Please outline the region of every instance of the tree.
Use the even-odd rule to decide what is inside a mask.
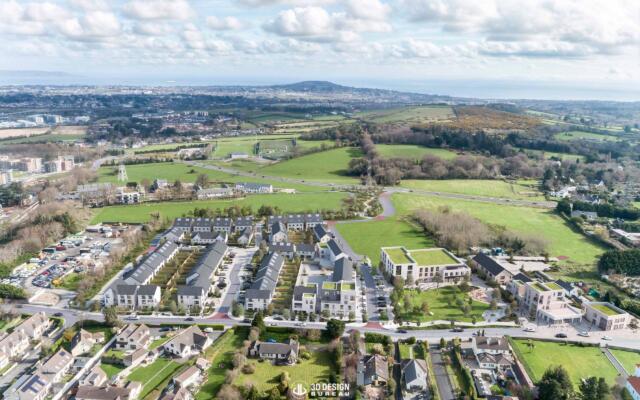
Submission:
[[[241,400],[242,396],[239,390],[234,386],[230,384],[224,384],[220,389],[217,394],[216,399],[221,400]]]
[[[118,317],[116,309],[114,306],[110,306],[112,307],[104,307],[102,311],[106,325],[113,327],[117,327],[121,325],[122,324]]]
[[[232,304],[232,315],[236,317],[240,317],[244,315],[244,309],[242,304],[234,300]]]
[[[262,310],[259,310],[255,315],[252,321],[251,326],[256,327],[261,331],[259,332],[264,332],[265,328],[264,318]]]
[[[335,339],[341,337],[344,332],[345,328],[345,322],[335,319],[330,319],[326,325],[326,333],[330,339]]]
[[[571,400],[573,396],[573,386],[566,370],[561,366],[554,367],[551,367],[546,370],[538,385],[539,389],[539,400]]]
[[[607,397],[610,391],[609,387],[604,379],[605,378],[597,378],[592,376],[582,380],[579,385],[579,400],[605,400]]]
[[[209,183],[209,179],[207,175],[205,174],[199,174],[196,179],[195,182],[195,184],[202,188],[206,188],[207,187]]]

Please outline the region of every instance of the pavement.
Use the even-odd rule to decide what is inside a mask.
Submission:
[[[436,382],[437,387],[441,400],[455,400],[456,398],[453,391],[453,388],[448,375],[442,358],[442,354],[439,345],[430,345],[429,354],[433,367],[433,372]]]

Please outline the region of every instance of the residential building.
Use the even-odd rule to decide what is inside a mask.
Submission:
[[[97,332],[93,333],[85,330],[86,329],[80,329],[74,336],[71,342],[70,349],[71,347],[71,354],[75,357],[89,352],[95,344],[104,342],[105,337],[103,332]]]
[[[606,331],[625,329],[631,320],[630,314],[610,303],[604,302],[583,302],[584,317],[587,322],[600,329]]]
[[[213,244],[217,242],[227,243],[228,237],[227,232],[213,232],[200,232],[194,233],[191,237],[191,244],[196,245],[204,245]]]
[[[254,281],[249,289],[245,292],[245,309],[250,310],[264,310],[270,304],[277,285],[279,275],[284,263],[284,258],[279,254],[275,252],[271,252],[263,257],[259,266]]]
[[[455,283],[467,279],[470,275],[470,269],[465,264],[446,249],[440,248],[409,250],[404,247],[386,247],[381,249],[381,261],[388,275],[392,277],[398,276],[403,278],[405,282],[413,280],[415,284],[427,282],[451,282]]]
[[[471,259],[472,265],[487,276],[487,278],[496,282],[501,285],[505,285],[509,283],[512,277],[512,273],[503,266],[494,258],[484,253],[480,252]]]
[[[196,325],[192,325],[178,333],[168,341],[162,345],[162,348],[165,353],[181,358],[188,357],[200,353],[210,346],[212,342],[211,338],[207,334],[202,332],[200,328]]]
[[[116,202],[122,204],[138,204],[144,200],[144,192],[142,188],[135,190],[122,187],[116,189],[116,195],[115,193]]]
[[[213,230],[217,232],[224,232],[228,234],[232,234],[233,221],[231,218],[225,217],[216,217],[213,222]]]
[[[12,183],[13,181],[13,172],[12,170],[9,170],[5,171],[0,171],[0,185],[7,185]]]
[[[161,290],[160,286],[154,285],[141,285],[137,286],[136,297],[136,309],[149,309],[154,308],[159,306],[161,301]]]
[[[195,218],[192,223],[191,229],[194,234],[196,233],[207,232],[209,233],[212,232],[212,220],[209,218]]]
[[[245,217],[240,216],[242,217],[237,217],[234,222],[234,231],[237,232],[243,232],[248,228],[253,228],[254,224],[253,217],[251,216],[243,216]]]
[[[292,311],[297,312],[316,313],[319,306],[317,301],[318,293],[317,285],[313,283],[307,283],[309,284],[295,286],[294,289],[292,299]]]
[[[108,376],[100,366],[99,364],[91,369],[84,377],[80,379],[79,384],[81,386],[91,386],[98,387],[103,385],[108,382]]]
[[[325,228],[322,224],[316,224],[313,228],[314,240],[318,243],[326,243],[333,238],[331,235]]]
[[[270,216],[268,219],[268,226],[271,227],[273,223],[279,221],[285,224],[287,230],[294,231],[301,231],[311,229],[319,224],[323,224],[324,220],[320,214],[291,214],[284,216]]]
[[[253,227],[248,227],[244,229],[244,230],[238,238],[237,241],[238,245],[246,247],[250,245],[252,240],[254,236]]]
[[[271,252],[276,252],[284,257],[291,259],[295,256],[296,252],[296,245],[292,243],[286,242],[279,242],[277,243],[273,243],[268,246],[268,250],[271,254]]]
[[[82,385],[78,387],[75,397],[76,400],[135,400],[138,396],[143,386],[138,382],[130,381],[124,387],[110,386],[105,386],[99,387]]]
[[[288,242],[289,240],[287,230],[283,222],[277,221],[270,226],[269,241],[271,244]]]
[[[636,232],[627,232],[622,229],[611,229],[610,231],[614,237],[618,239],[625,244],[634,247],[640,247],[640,233]]]
[[[598,216],[597,212],[594,212],[584,211],[575,210],[571,212],[571,218],[576,218],[581,217],[589,221],[597,220]]]
[[[315,258],[317,254],[316,249],[316,245],[314,244],[300,243],[299,244],[295,244],[295,252],[300,258],[307,259],[313,259]]]
[[[227,244],[217,241],[215,244],[209,245],[186,277],[185,285],[179,285],[177,289],[177,295],[178,305],[182,306],[188,309],[195,308],[203,309],[211,289],[211,280],[214,273],[221,264],[228,250]]]
[[[261,194],[268,193],[273,193],[273,187],[271,184],[267,184],[247,182],[241,183],[235,183],[235,190],[240,192],[249,193],[257,193]]]
[[[636,364],[635,368],[634,375],[627,378],[627,381],[625,386],[633,400],[640,400],[640,364]]]
[[[25,374],[18,378],[3,394],[3,398],[6,400],[44,400],[48,395],[53,383],[49,379],[46,375],[35,373],[33,374]]]
[[[326,244],[326,246],[322,245],[320,247],[320,256],[331,264],[333,264],[339,259],[348,255],[343,251],[341,246],[337,242],[335,239],[330,239]]]
[[[12,332],[0,339],[0,353],[4,354],[9,359],[22,357],[31,346],[31,341],[36,341],[41,339],[43,335],[50,326],[51,322],[44,312],[39,312],[31,316],[14,328]]]
[[[345,319],[349,317],[351,313],[355,313],[357,301],[356,300],[356,281],[352,262],[347,256],[339,259],[335,262],[333,272],[330,280],[323,282],[320,291],[320,305],[321,313],[333,318]]]
[[[174,222],[173,227],[184,232],[190,232],[193,222],[194,218],[178,218],[174,220]]]
[[[196,197],[198,200],[202,200],[220,198],[227,198],[233,196],[233,190],[229,188],[201,188],[196,191]]]
[[[402,378],[406,390],[410,392],[428,390],[428,368],[425,360],[419,359],[407,359],[401,361]]]
[[[289,339],[283,343],[277,343],[254,341],[249,348],[249,356],[272,360],[277,364],[282,365],[292,365],[296,363],[298,358],[299,344],[295,339]]]
[[[570,297],[575,296],[573,297],[578,297],[582,292],[582,290],[573,283],[559,279],[554,282],[563,288],[565,292],[565,296]]]
[[[132,350],[145,349],[151,341],[150,329],[144,324],[137,325],[133,324],[128,324],[116,337],[115,348],[121,350]]]
[[[565,296],[564,289],[555,282],[543,282],[535,280],[523,284],[522,295],[519,299],[521,308],[523,308],[540,323],[550,324],[578,323],[582,318],[582,311],[570,305]]]
[[[373,355],[365,355],[360,358],[357,368],[357,386],[373,386],[375,387],[386,386],[389,380],[389,369],[386,356],[375,354]]]
[[[201,377],[201,373],[200,369],[195,366],[191,366],[173,378],[174,384],[179,387],[186,388],[196,385],[200,381]]]
[[[504,371],[511,368],[513,361],[510,348],[508,341],[505,337],[497,337],[477,336],[472,338],[472,350],[480,367],[486,369]]]

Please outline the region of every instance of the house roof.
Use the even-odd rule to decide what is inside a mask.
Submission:
[[[345,257],[338,259],[335,263],[332,275],[332,281],[336,282],[341,281],[349,281],[353,280],[353,264],[351,260]]]
[[[193,218],[178,218],[174,220],[174,222],[173,226],[176,227],[191,227],[193,222]]]
[[[193,227],[211,227],[211,219],[209,218],[197,218],[194,220]]]
[[[254,342],[255,347],[260,354],[275,354],[283,356],[288,356],[291,354],[297,355],[299,347],[297,340],[289,339],[283,343],[258,342]]]
[[[340,247],[337,242],[333,239],[330,239],[327,244],[329,248],[334,255],[338,255],[343,253],[342,249]]]
[[[97,387],[85,385],[86,386],[79,386],[75,397],[79,400],[123,400],[128,399],[131,391],[127,388],[117,387],[113,386]]]
[[[136,291],[137,291],[138,285],[131,285],[124,284],[120,285],[116,285],[116,291],[118,295],[131,295],[131,296],[135,295]]]
[[[478,336],[474,338],[474,340],[477,348],[483,350],[492,350],[509,351],[509,346],[508,341],[503,337],[496,337]]]
[[[23,400],[34,399],[46,391],[47,391],[51,382],[49,380],[45,375],[38,373],[30,375],[25,375],[16,382],[23,382],[16,388],[19,393],[19,398]],[[6,392],[5,395],[9,395]]]
[[[481,353],[477,355],[479,363],[487,363],[494,364],[509,365],[512,363],[511,360],[506,357],[502,354]]]
[[[519,273],[513,276],[513,280],[517,280],[522,282],[524,283],[533,282],[531,281],[533,280],[523,273]]]
[[[288,232],[287,231],[284,225],[281,221],[277,221],[272,224],[271,225],[271,233],[274,235],[278,233],[282,232],[286,234]]]
[[[232,219],[227,217],[216,217],[213,224],[214,226],[225,227],[231,227],[233,223]]]
[[[294,252],[296,248],[295,244],[286,242],[281,242],[277,243],[274,243],[270,244],[268,248],[269,252],[289,253]]]
[[[640,377],[635,376],[631,376],[627,379],[629,383],[636,392],[636,393],[640,394]]]
[[[410,359],[412,360],[403,360],[402,365],[402,371],[404,375],[406,382],[411,382],[422,377],[426,376],[428,371],[426,363],[424,360]]]
[[[156,285],[140,285],[138,288],[137,295],[148,295],[152,296],[156,294],[156,293],[160,291],[160,286]]]
[[[185,370],[181,373],[175,377],[173,378],[176,383],[180,385],[192,378],[195,375],[199,375],[200,373],[200,369],[195,366],[191,366]]]
[[[301,300],[304,294],[317,294],[317,288],[315,285],[309,286],[303,286],[299,285],[294,287],[293,296],[294,300]]]
[[[482,266],[482,268],[488,271],[493,275],[496,276],[501,273],[507,270],[495,260],[491,257],[481,252],[473,257],[473,261],[477,263]]]
[[[205,347],[205,344],[208,339],[208,337],[197,325],[193,325],[181,331],[163,345],[163,347],[168,347],[172,344],[176,349],[177,347],[180,351],[187,347],[191,347],[195,346],[201,349]]]
[[[201,288],[205,291],[209,290],[211,283],[211,277],[221,263],[228,248],[226,244],[218,240],[216,243],[208,246],[198,260],[195,266],[191,270],[189,274],[186,278],[186,282],[187,286],[192,286]]]
[[[376,376],[385,380],[389,379],[388,365],[386,357],[376,354],[372,355],[367,355],[363,356],[363,361],[364,370],[365,384],[369,384],[371,381],[373,376]]]
[[[573,284],[569,282],[560,279],[555,281],[555,283],[561,287],[566,291],[569,292],[573,290],[574,288]]]
[[[74,357],[67,350],[61,349],[47,360],[46,362],[39,367],[39,371],[45,373],[49,373],[54,374],[62,370],[65,370],[73,361]]]
[[[192,237],[192,240],[196,239],[197,240],[211,240],[215,239],[221,234],[220,232],[212,231],[198,231],[200,232],[196,232]]]
[[[314,238],[315,236],[316,241],[319,241],[329,233],[327,231],[322,224],[316,224],[313,228]]]

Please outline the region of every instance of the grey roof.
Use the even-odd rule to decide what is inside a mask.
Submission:
[[[253,229],[250,227],[246,227],[243,231],[241,237],[247,238],[248,239],[252,237],[253,235]]]
[[[513,275],[513,280],[517,280],[523,282],[523,283],[532,282],[532,281],[533,280],[523,273],[520,272],[514,276]]]
[[[140,285],[138,288],[137,295],[155,295],[158,290],[160,290],[160,286],[154,285]]]
[[[335,263],[332,275],[332,281],[336,282],[341,281],[349,281],[353,280],[353,264],[351,260],[346,257],[338,259]]]
[[[300,285],[294,287],[293,296],[294,300],[301,300],[303,296],[303,294],[317,294],[317,287],[314,285],[313,287],[305,286],[300,286]]]
[[[318,241],[325,236],[329,234],[322,224],[318,224],[313,227],[314,238],[315,236],[316,241]]]
[[[213,225],[219,227],[230,227],[234,224],[233,223],[232,219],[227,217],[215,217]]]
[[[199,297],[203,296],[204,290],[201,286],[196,286],[178,285],[177,288],[177,295],[180,296],[186,296]]]
[[[274,243],[269,245],[268,248],[269,252],[275,252],[286,253],[295,252],[296,246],[292,243],[288,243],[280,242],[278,243]]]
[[[192,236],[192,240],[197,238],[199,240],[212,240],[217,238],[220,234],[219,232],[203,231],[205,232],[197,232]]]
[[[187,328],[181,331],[163,345],[163,347],[168,347],[170,343],[181,350],[186,347],[192,347],[194,346],[200,349],[203,349],[208,338],[208,336],[196,325],[192,325]]]
[[[271,232],[272,234],[276,234],[280,232],[284,232],[286,234],[287,231],[284,225],[281,221],[277,221],[272,224],[271,225]]]
[[[193,222],[193,218],[178,218],[174,220],[174,222],[173,226],[176,227],[191,227]]]
[[[245,298],[248,299],[269,299],[271,296],[272,291],[270,290],[248,289],[245,294]]]
[[[254,345],[259,354],[276,354],[282,356],[287,356],[292,353],[297,354],[299,346],[298,342],[292,339],[288,339],[285,343],[258,342],[255,342]]]
[[[474,255],[473,260],[480,265],[486,270],[495,276],[505,271],[505,268],[492,258],[484,253],[480,252],[475,257]]]
[[[191,270],[187,276],[186,281],[187,286],[199,287],[206,292],[208,291],[211,284],[211,277],[222,261],[225,254],[228,248],[223,242],[217,241],[216,243],[208,246],[200,257],[195,266]]]
[[[172,227],[163,232],[161,236],[168,241],[178,241],[183,234],[183,231],[175,227]]]
[[[247,299],[252,298],[269,298],[271,294],[276,288],[279,274],[284,264],[284,259],[280,254],[273,252],[264,256],[260,264],[256,274],[256,278],[249,290],[248,289],[245,296]]]
[[[235,221],[235,226],[238,227],[245,227],[252,226],[253,224],[253,216],[247,216],[245,217],[237,217]]]
[[[193,223],[193,227],[211,227],[211,219],[207,218],[196,218]]]
[[[420,360],[413,359],[409,360],[404,360],[402,363],[402,371],[405,378],[405,382],[411,382],[419,378],[419,375],[423,375],[426,376],[428,371],[425,360]]]
[[[268,188],[272,186],[271,184],[258,183],[252,182],[240,182],[235,184],[237,188],[242,188],[250,190],[257,190],[263,188]]]
[[[124,278],[127,283],[132,284],[144,284],[152,277],[159,267],[162,264],[168,260],[170,254],[174,252],[178,247],[178,245],[172,241],[167,241],[148,254],[132,271],[130,271]]]
[[[327,244],[329,248],[332,252],[333,254],[338,255],[344,252],[342,250],[340,247],[337,242],[333,239],[331,239]]]
[[[492,350],[509,351],[509,346],[508,341],[503,337],[496,337],[478,336],[474,338],[477,349],[488,350]]]
[[[116,291],[118,295],[131,295],[129,296],[135,295],[136,291],[137,291],[138,285],[132,285],[122,284],[120,285],[116,285]]]
[[[322,215],[318,213],[314,213],[316,214],[306,214],[304,217],[306,223],[322,223],[323,221]]]
[[[295,250],[300,253],[311,253],[315,251],[315,245],[311,244],[303,243],[299,244],[296,244],[295,246]]]
[[[574,285],[571,283],[560,279],[555,281],[555,282],[565,290],[568,292],[572,291],[574,289]]]
[[[386,357],[376,354],[374,355],[364,355],[362,361],[364,369],[363,373],[364,375],[364,384],[367,385],[371,383],[372,378],[374,375],[378,377],[388,381],[389,377],[388,370],[388,365]]]
[[[126,388],[112,386],[98,387],[91,386],[85,385],[87,386],[79,386],[75,397],[80,400],[119,400],[128,399],[130,394],[130,389]]]

